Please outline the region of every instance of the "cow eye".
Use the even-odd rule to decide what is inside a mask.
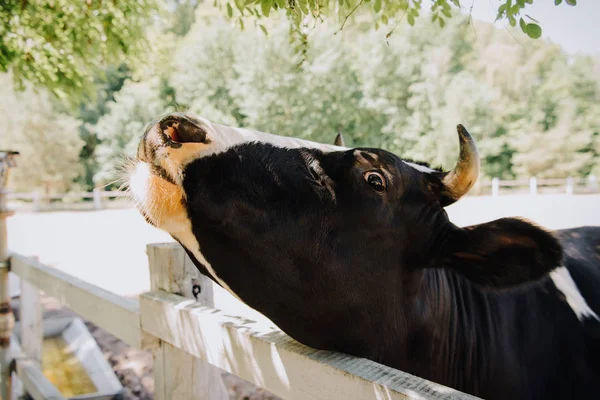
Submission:
[[[383,175],[376,171],[369,171],[364,173],[364,178],[373,189],[378,192],[381,193],[385,191],[387,183]]]

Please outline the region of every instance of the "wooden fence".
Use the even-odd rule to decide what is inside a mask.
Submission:
[[[41,317],[38,290],[54,297],[85,319],[90,321],[132,346],[154,351],[155,400],[181,400],[201,399],[220,400],[228,398],[221,376],[221,369],[262,387],[285,399],[303,400],[370,399],[476,399],[474,397],[371,361],[333,352],[318,351],[299,344],[274,326],[227,314],[213,307],[213,282],[199,273],[178,243],[153,244],[147,247],[152,291],[139,296],[138,300],[126,299],[24,256],[13,254],[6,264],[22,281],[21,303],[28,306],[21,308],[21,319],[38,321],[26,325],[37,327],[29,337],[26,353],[15,360],[15,368],[24,388],[36,399],[63,399],[41,373],[35,359],[41,348]]]
[[[33,212],[48,211],[77,210],[97,210],[109,208],[123,208],[130,207],[132,203],[129,198],[129,193],[122,191],[104,191],[99,188],[95,188],[92,192],[74,192],[45,195],[40,192],[18,193],[8,193],[6,196],[12,209],[19,211],[35,211]]]
[[[514,180],[502,180],[498,178],[494,178],[491,180],[478,180],[473,189],[469,193],[469,195],[487,195],[498,196],[502,194],[522,194],[527,193],[532,195],[543,194],[591,194],[599,192],[599,185],[597,179],[593,174],[585,178],[571,178],[544,179],[533,177],[528,179]]]

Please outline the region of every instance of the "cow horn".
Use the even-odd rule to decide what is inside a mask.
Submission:
[[[338,146],[345,147],[345,145],[343,137],[341,133],[338,133],[334,141],[334,145]]]
[[[472,137],[463,125],[458,124],[457,127],[460,145],[460,149],[459,158],[454,169],[443,178],[443,183],[445,187],[446,197],[443,202],[444,207],[453,203],[466,194],[475,183],[479,176],[480,164],[480,160],[478,150]]]

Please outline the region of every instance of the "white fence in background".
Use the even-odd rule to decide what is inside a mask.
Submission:
[[[95,188],[92,192],[74,192],[45,195],[40,192],[18,193],[9,192],[6,196],[11,209],[18,211],[32,211],[37,212],[41,211],[84,210],[97,210],[109,208],[123,208],[130,207],[132,203],[129,199],[129,193],[122,191],[104,191],[99,188]]]
[[[154,351],[155,400],[229,399],[221,377],[222,369],[268,390],[284,399],[297,400],[378,400],[437,399],[472,400],[477,398],[368,360],[334,352],[313,350],[295,341],[274,326],[227,314],[213,307],[213,282],[200,274],[178,243],[148,245],[147,249],[150,271],[151,291],[140,296],[137,300],[126,299],[24,256],[12,255],[8,263],[10,270],[21,278],[22,284],[36,289],[22,291],[21,302],[30,306],[21,308],[21,319],[39,320],[29,324],[38,328],[35,334],[30,334],[28,347],[33,353],[23,355],[17,361],[16,372],[27,376],[20,376],[24,388],[36,399],[64,399],[46,379],[33,359],[41,347],[41,316],[38,289],[55,298],[81,316],[133,346]]]
[[[498,178],[494,178],[491,180],[479,180],[468,195],[487,195],[498,196],[504,194],[523,194],[528,193],[532,195],[543,194],[591,194],[599,192],[599,184],[597,179],[593,174],[585,178],[575,178],[571,177],[563,178],[551,178],[551,179],[531,177],[529,179],[513,180],[502,180]]]

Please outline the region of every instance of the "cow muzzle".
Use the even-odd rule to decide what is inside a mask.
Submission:
[[[201,121],[182,113],[172,113],[150,124],[144,133],[137,150],[137,157],[139,161],[149,164],[164,172],[165,177],[172,181],[179,182],[185,165],[196,157],[211,143],[206,130]]]
[[[207,136],[206,130],[202,126],[201,122],[192,117],[182,113],[174,113],[166,116],[159,120],[149,124],[138,147],[137,156],[140,161],[157,164],[157,154],[160,150],[165,148],[176,149],[181,149],[187,144],[202,144],[206,145],[210,142]]]

